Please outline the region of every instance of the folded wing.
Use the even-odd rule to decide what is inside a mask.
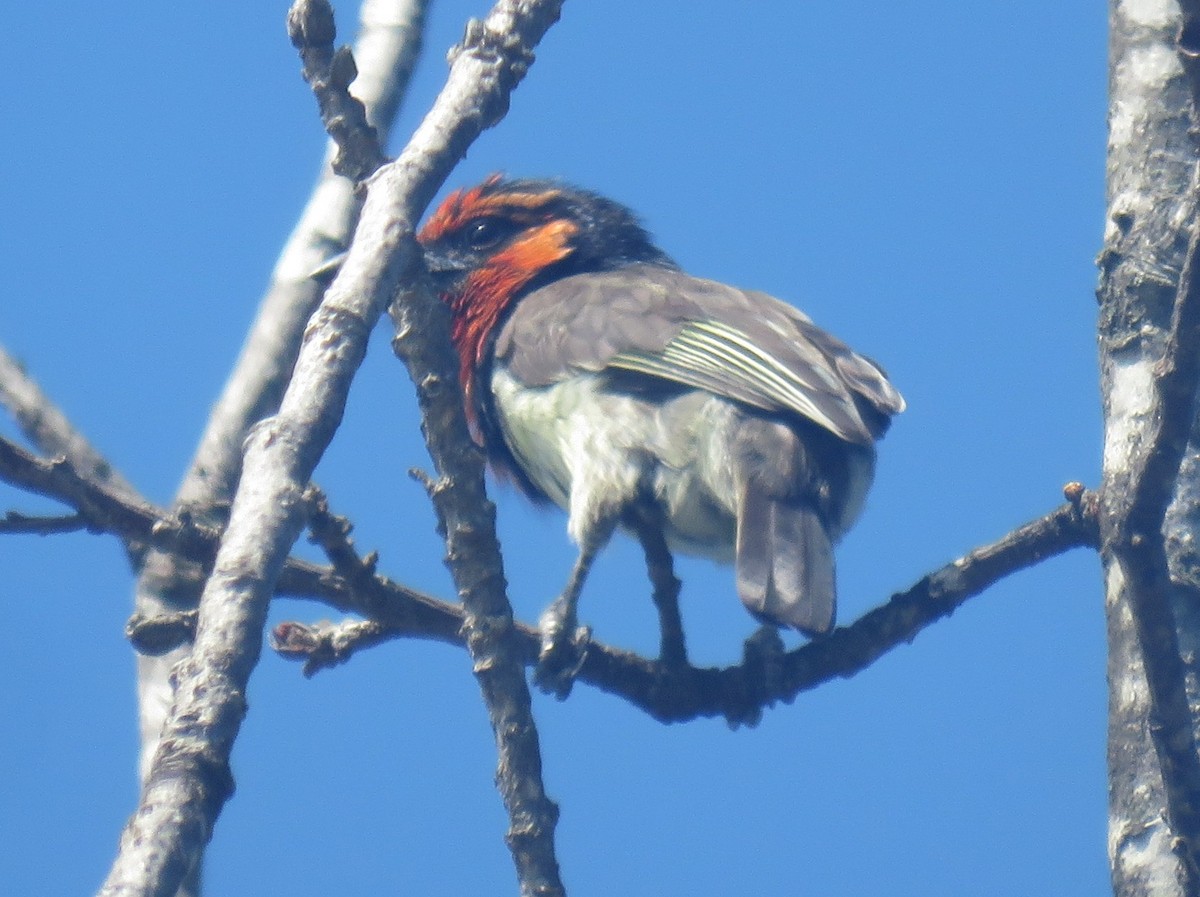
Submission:
[[[521,381],[529,386],[550,385],[581,371],[623,370],[695,387],[768,412],[799,414],[849,442],[870,445],[886,428],[888,417],[904,409],[904,400],[876,364],[820,329],[796,309],[761,292],[745,291],[655,265],[635,265],[616,270],[568,277],[533,292],[520,302],[497,338],[496,357]]]

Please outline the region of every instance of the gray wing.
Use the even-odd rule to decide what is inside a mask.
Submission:
[[[657,266],[635,265],[613,271],[576,275],[552,283],[523,298],[497,337],[496,356],[516,378],[533,387],[553,384],[581,371],[627,370],[705,390],[769,412],[793,412],[814,421],[847,441],[869,445],[882,432],[881,423],[865,421],[859,400],[864,400],[883,421],[904,409],[904,401],[879,367],[818,327],[793,307],[761,292],[745,291]]]

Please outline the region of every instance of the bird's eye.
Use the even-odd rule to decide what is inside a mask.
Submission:
[[[510,233],[512,228],[507,221],[493,217],[488,217],[475,220],[467,225],[464,232],[464,239],[467,246],[474,250],[485,250],[494,247]]]

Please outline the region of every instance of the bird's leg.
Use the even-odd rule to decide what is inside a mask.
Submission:
[[[548,606],[539,619],[541,644],[538,662],[534,672],[534,681],[544,691],[563,699],[569,694],[574,680],[586,657],[586,646],[590,636],[589,629],[578,627],[577,608],[582,589],[595,557],[611,535],[615,524],[609,524],[581,544],[580,552],[563,593]]]
[[[543,661],[551,654],[565,646],[575,634],[577,627],[577,607],[582,588],[597,552],[585,549],[580,552],[563,593],[546,608],[539,620],[539,628],[542,637],[541,654]]]
[[[648,576],[652,586],[652,597],[658,613],[660,625],[660,662],[669,668],[688,667],[688,661],[679,603],[681,582],[674,574],[673,557],[665,539],[660,512],[643,509],[630,515],[629,524],[634,530],[644,551]]]

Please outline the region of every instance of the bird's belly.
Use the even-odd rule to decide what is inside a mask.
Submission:
[[[491,384],[503,436],[511,454],[534,485],[569,514],[568,531],[576,541],[602,518],[617,519],[632,507],[651,499],[662,515],[666,538],[673,549],[722,561],[732,561],[736,526],[732,469],[721,431],[735,424],[736,411],[731,404],[702,392],[686,392],[663,402],[603,389],[598,375],[581,375],[547,387],[524,387],[499,365],[493,372]]]

